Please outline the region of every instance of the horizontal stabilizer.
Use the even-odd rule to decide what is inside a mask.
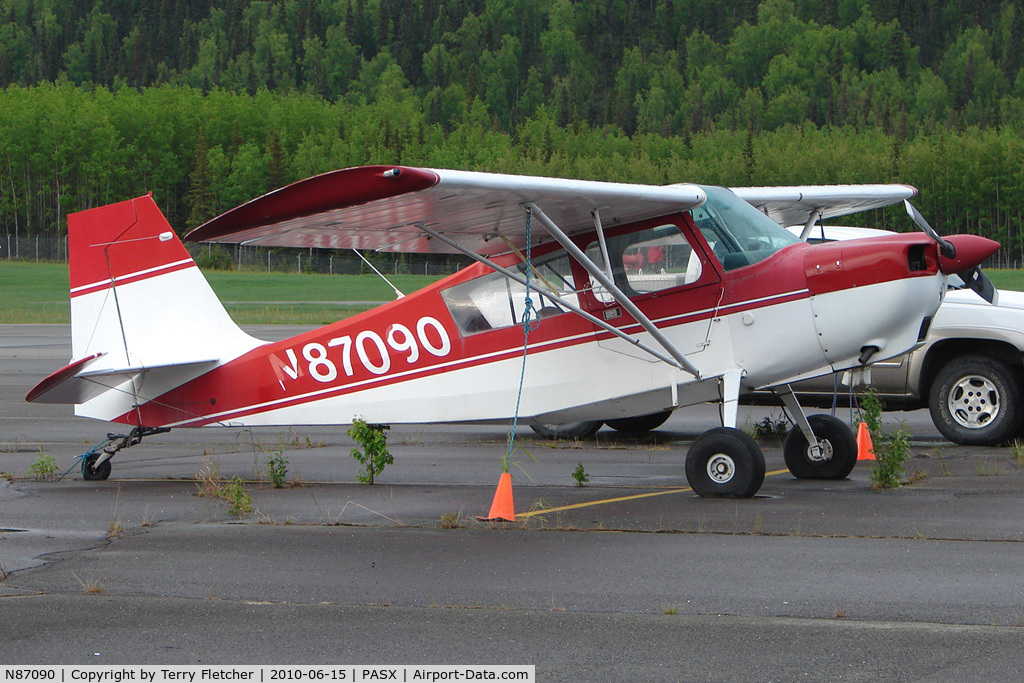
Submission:
[[[62,404],[82,404],[137,378],[143,378],[135,390],[145,382],[155,382],[159,387],[176,386],[195,378],[216,366],[218,361],[214,359],[174,363],[160,366],[107,368],[89,370],[94,361],[107,354],[99,353],[73,362],[48,376],[33,388],[26,397],[27,402]]]

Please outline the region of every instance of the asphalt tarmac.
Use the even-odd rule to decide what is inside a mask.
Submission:
[[[0,565],[0,664],[536,664],[538,681],[699,680],[1019,680],[1024,673],[1024,473],[1011,448],[962,448],[942,441],[924,412],[886,414],[889,424],[903,419],[915,437],[908,471],[915,483],[895,490],[874,491],[864,462],[844,482],[797,481],[785,471],[779,443],[764,443],[769,474],[758,496],[750,500],[701,500],[687,490],[683,462],[689,440],[716,422],[710,406],[682,410],[652,435],[625,435],[605,429],[583,442],[549,442],[521,429],[513,465],[516,523],[479,523],[491,504],[506,447],[507,426],[396,426],[387,435],[394,459],[372,487],[355,483],[359,465],[347,454],[353,443],[342,428],[174,430],[117,454],[109,481],[83,482],[73,460],[119,427],[72,417],[70,407],[24,404],[23,396],[37,381],[69,360],[68,328],[60,326],[0,326],[0,473]],[[241,477],[254,510],[235,516],[222,498],[203,496],[199,479]],[[42,451],[70,473],[60,482],[36,481],[28,472]],[[280,454],[288,459],[288,487],[275,489],[268,482],[267,458]],[[741,422],[780,418],[778,409],[743,408]],[[581,464],[590,482],[578,487],[572,473]],[[283,336],[289,328],[259,329],[256,336]]]

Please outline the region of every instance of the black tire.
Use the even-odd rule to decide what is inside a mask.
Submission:
[[[96,461],[101,455],[97,453],[89,455],[83,462],[82,469],[83,480],[92,481],[106,480],[110,476],[112,469],[112,463],[109,458],[100,464],[98,467],[94,467]]]
[[[670,410],[637,417],[615,419],[611,420],[606,420],[605,424],[615,430],[625,432],[648,432],[656,429],[666,422],[673,412]]]
[[[580,422],[559,424],[548,424],[530,423],[530,427],[538,434],[546,438],[553,439],[575,439],[588,438],[597,432],[604,423],[601,421],[584,421]]]
[[[815,435],[821,442],[824,460],[812,460],[810,452],[809,443],[802,431],[797,427],[790,428],[783,445],[785,462],[792,475],[801,479],[845,479],[856,466],[858,452],[855,436],[850,428],[841,420],[830,415],[811,415],[808,420]]]
[[[955,358],[946,363],[935,375],[929,391],[929,409],[935,426],[947,439],[961,445],[996,445],[1008,442],[1016,436],[1021,426],[1021,382],[1017,375],[1003,363],[990,357],[974,355]]]
[[[688,450],[685,467],[687,480],[695,493],[702,497],[724,497],[747,498],[754,496],[762,485],[765,474],[765,463],[762,449],[748,434],[735,428],[719,427],[703,433],[693,443]]]

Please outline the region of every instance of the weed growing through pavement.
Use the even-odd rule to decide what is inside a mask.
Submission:
[[[267,459],[268,474],[271,484],[274,488],[283,488],[287,478],[287,466],[289,461],[284,455],[284,446],[281,446],[276,453]]]
[[[1024,466],[1024,443],[1019,440],[1015,440],[1011,445],[1011,451],[1014,458],[1018,464]]]
[[[580,461],[571,475],[576,482],[576,487],[582,487],[589,482],[589,477],[585,471],[584,467]]]
[[[54,481],[57,470],[57,466],[53,457],[41,449],[39,449],[39,455],[29,468],[29,473],[35,477],[37,481]]]
[[[751,436],[758,440],[777,439],[781,439],[785,437],[789,427],[788,421],[783,417],[777,418],[770,415],[764,417],[762,420],[751,425],[749,432]]]
[[[993,464],[993,461],[987,459],[976,462],[976,466],[977,474],[980,476],[997,476],[1001,474],[1001,470]]]
[[[221,479],[219,465],[217,458],[204,449],[203,458],[203,468],[196,474],[196,480],[198,488],[197,495],[201,497],[218,497],[221,487]]]
[[[385,432],[391,428],[387,425],[368,424],[361,418],[355,418],[352,426],[347,432],[363,449],[351,448],[350,455],[364,466],[364,471],[357,475],[358,481],[370,485],[374,484],[375,477],[381,473],[386,465],[393,464],[393,457],[387,449]]]
[[[84,592],[92,594],[101,594],[104,590],[101,580],[96,579],[88,580],[88,582],[84,581],[80,578],[72,571],[71,574],[80,584]]]
[[[905,421],[901,421],[897,427],[887,436],[883,437],[881,430],[881,417],[884,406],[876,388],[870,385],[860,399],[861,418],[866,424],[874,446],[875,459],[872,463],[870,477],[874,489],[883,489],[894,488],[911,482],[904,479],[906,463],[910,456],[910,442],[911,434],[907,431]]]
[[[240,477],[235,476],[224,486],[219,495],[229,502],[228,513],[237,517],[252,511],[251,498],[248,493],[244,490],[244,484]]]
[[[875,459],[870,475],[874,489],[881,489],[894,488],[909,482],[904,479],[905,471],[905,465],[909,457],[910,451],[909,441],[910,435],[905,428],[905,423],[901,422],[899,426],[890,433],[881,446],[875,445]]]
[[[440,516],[440,527],[443,529],[456,529],[464,527],[462,511],[455,513],[445,513]]]

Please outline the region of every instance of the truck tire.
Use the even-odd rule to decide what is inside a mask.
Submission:
[[[1020,429],[1022,392],[1020,379],[1007,365],[996,359],[980,355],[970,355],[952,359],[939,369],[932,382],[929,393],[929,409],[935,426],[949,440],[961,445],[998,445],[1013,439]]]

